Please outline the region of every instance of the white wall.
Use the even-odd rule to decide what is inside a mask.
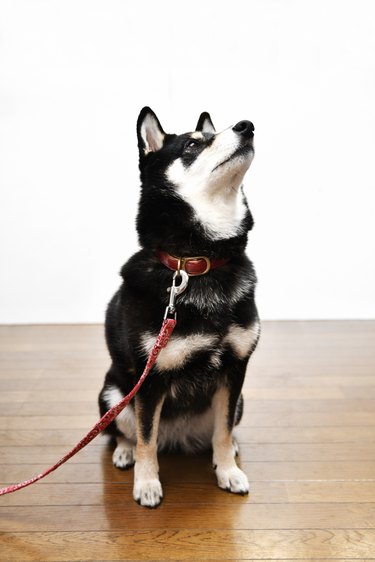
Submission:
[[[375,82],[375,4],[370,0],[233,0],[229,3],[210,0],[141,2],[80,0],[42,1],[13,0],[0,3],[0,270],[0,323],[101,322],[107,302],[119,284],[119,267],[137,247],[134,225],[139,188],[135,128],[136,117],[143,104],[153,107],[168,132],[191,131],[201,111],[209,110],[219,130],[247,117],[256,125],[256,156],[245,185],[256,224],[250,237],[249,250],[259,275],[258,303],[262,318],[367,318],[375,316],[374,228]]]

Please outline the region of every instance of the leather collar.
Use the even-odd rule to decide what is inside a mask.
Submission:
[[[158,250],[156,254],[160,262],[170,269],[174,271],[184,270],[190,276],[197,276],[207,274],[211,269],[215,269],[228,263],[229,258],[213,259],[204,256],[184,257],[177,257],[162,251]]]

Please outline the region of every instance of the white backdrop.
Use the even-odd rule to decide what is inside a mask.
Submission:
[[[250,236],[248,251],[255,264],[259,276],[258,301],[261,318],[369,318],[375,316],[374,226],[375,84],[375,4],[370,0],[233,0],[229,3],[210,0],[141,2],[80,0],[68,1],[0,1],[0,232],[0,323],[75,322],[102,322],[106,304],[119,284],[119,266],[138,248],[134,225],[139,190],[135,122],[142,105],[152,106],[168,133],[192,130],[201,111],[208,110],[219,130],[246,118],[253,121],[256,128],[256,157],[244,184],[256,225]]]

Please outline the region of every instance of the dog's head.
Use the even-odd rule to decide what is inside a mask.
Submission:
[[[249,121],[241,121],[235,125],[221,132],[216,132],[209,114],[205,112],[199,118],[195,131],[179,135],[165,133],[155,113],[146,106],[141,112],[138,119],[137,128],[141,177],[144,191],[148,193],[152,191],[155,196],[157,192],[180,199],[190,207],[196,220],[211,240],[226,239],[237,236],[243,228],[248,211],[242,188],[242,182],[254,156],[253,140],[254,136],[254,125]]]

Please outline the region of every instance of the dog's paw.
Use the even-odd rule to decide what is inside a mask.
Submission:
[[[245,495],[249,492],[249,484],[248,479],[244,472],[237,467],[232,467],[228,469],[223,469],[219,467],[216,467],[216,474],[218,482],[218,486],[223,489],[229,491],[233,493]]]
[[[135,461],[134,456],[134,448],[127,444],[121,443],[117,445],[117,446],[112,456],[112,460],[115,467],[124,470],[133,466]]]
[[[163,497],[163,493],[161,484],[158,479],[152,479],[144,480],[140,479],[134,482],[133,496],[134,500],[138,502],[141,505],[146,507],[153,508],[157,507],[160,503]]]

